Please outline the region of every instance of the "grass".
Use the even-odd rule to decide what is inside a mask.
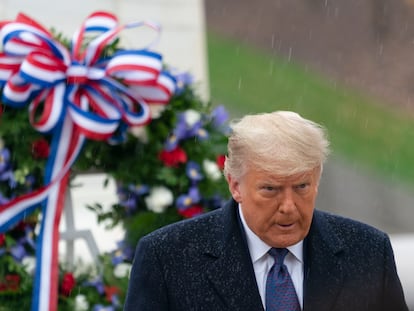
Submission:
[[[393,108],[391,106],[352,90],[337,85],[331,81],[307,70],[291,62],[284,61],[279,57],[265,53],[231,40],[209,33],[208,38],[208,52],[211,95],[213,102],[225,104],[233,117],[237,117],[247,113],[253,113],[277,110],[292,110],[325,126],[328,130],[334,153],[357,165],[363,166],[386,177],[414,185],[414,118],[408,114]]]

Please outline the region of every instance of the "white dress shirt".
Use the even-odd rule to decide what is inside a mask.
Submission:
[[[265,309],[265,296],[267,276],[274,262],[274,260],[268,253],[271,247],[261,240],[248,226],[243,215],[242,208],[239,207],[241,221],[245,231],[248,246],[254,270],[258,288],[262,301],[263,306]],[[289,251],[285,258],[284,263],[287,267],[296,291],[301,308],[303,310],[303,286],[304,272],[303,249],[303,241],[298,242],[298,243],[287,248]]]

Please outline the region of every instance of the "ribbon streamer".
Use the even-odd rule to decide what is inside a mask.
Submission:
[[[116,51],[112,56],[104,56],[104,52],[118,37],[120,32],[125,29],[143,26],[152,27],[158,34],[161,30],[155,23],[135,22],[119,26],[117,17],[107,12],[93,12],[73,35],[70,50],[54,39],[51,33],[34,20],[20,13],[14,21],[0,23],[0,38],[3,48],[0,54],[0,83],[3,88],[2,102],[16,108],[23,107],[29,103],[29,118],[32,125],[39,132],[52,135],[51,152],[46,164],[44,186],[29,194],[17,198],[0,207],[0,232],[6,231],[41,204],[42,208],[42,221],[36,248],[37,261],[32,306],[33,311],[57,311],[58,291],[58,260],[59,224],[64,204],[64,195],[66,191],[71,167],[80,153],[85,139],[110,140],[117,129],[148,124],[150,120],[149,103],[167,103],[175,90],[175,79],[166,72],[162,71],[162,58],[160,54],[145,49]],[[92,40],[87,40],[90,34],[96,35]]]

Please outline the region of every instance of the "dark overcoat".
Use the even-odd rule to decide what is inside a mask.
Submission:
[[[241,311],[264,311],[258,290],[253,268],[243,230],[239,220],[237,203],[232,201],[222,208],[195,218],[170,225],[156,231],[142,238],[138,244],[133,264],[124,311],[222,311],[226,310]],[[309,234],[304,243],[305,268],[304,273],[304,311],[408,311],[396,269],[393,252],[388,235],[372,227],[352,220],[315,210]]]

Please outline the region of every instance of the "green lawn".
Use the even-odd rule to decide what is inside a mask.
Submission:
[[[362,165],[382,175],[414,185],[414,117],[390,107],[373,99],[335,84],[331,81],[290,62],[284,61],[277,57],[253,49],[235,41],[231,41],[209,33],[208,38],[208,48],[210,83],[212,101],[216,104],[225,104],[233,118],[248,113],[263,112],[275,110],[294,110],[304,116],[322,124],[328,129],[334,153],[358,165]]]

